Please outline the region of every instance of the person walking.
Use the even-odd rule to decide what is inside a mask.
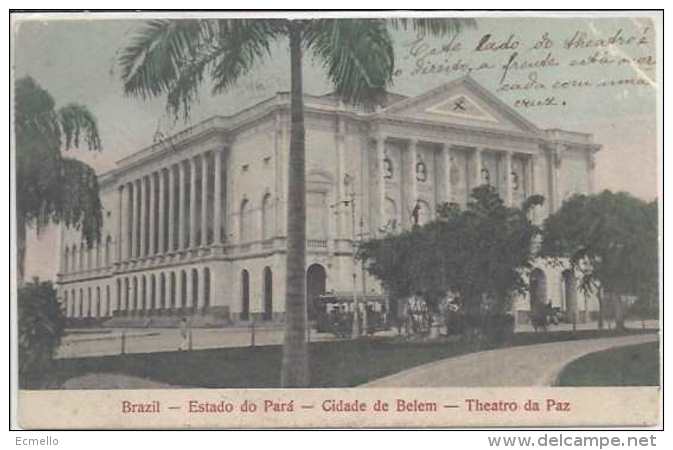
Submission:
[[[189,332],[187,319],[183,316],[180,323],[180,333],[181,341],[180,345],[178,349],[180,351],[189,350]]]

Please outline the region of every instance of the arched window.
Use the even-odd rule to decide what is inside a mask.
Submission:
[[[64,256],[63,266],[64,268],[64,272],[68,272],[70,269],[69,260],[70,250],[69,252],[69,247],[66,246]]]
[[[77,246],[73,244],[72,248],[71,249],[71,257],[70,255],[71,261],[71,271],[74,272],[78,270],[78,261]]]
[[[171,272],[170,274],[169,299],[169,308],[172,312],[175,309],[176,305],[176,277],[175,272]]]
[[[112,240],[111,236],[109,234],[106,239],[105,246],[105,265],[106,267],[110,265],[111,261]]]
[[[155,274],[152,274],[150,278],[150,289],[149,308],[152,312],[153,311],[157,308],[156,301],[156,278]]]
[[[263,320],[272,320],[273,316],[273,291],[272,287],[273,283],[272,276],[272,272],[269,266],[265,267],[263,272],[264,302],[264,311]]]
[[[127,314],[130,308],[130,288],[129,279],[127,276],[125,279],[124,277],[123,296],[124,300],[123,309],[123,314]]]
[[[262,239],[265,240],[269,239],[273,236],[274,228],[274,223],[275,223],[273,215],[272,200],[271,194],[267,193],[262,200]]]
[[[101,294],[100,287],[96,287],[96,304],[94,314],[97,317],[102,317],[102,311],[101,306],[102,308],[101,301]]]
[[[198,295],[199,291],[199,282],[198,273],[197,269],[192,269],[191,273],[192,283],[192,290],[191,294],[192,302],[192,311],[197,311],[199,307],[200,300]]]
[[[87,288],[87,308],[86,317],[88,318],[92,317],[92,292],[91,288]]]
[[[240,316],[241,320],[249,320],[250,312],[250,303],[249,280],[249,273],[246,269],[241,272],[241,314]]]
[[[187,290],[187,273],[183,270],[180,275],[181,277],[181,281],[180,304],[180,308],[184,311],[186,310],[187,300],[188,291]]]
[[[147,309],[147,280],[145,274],[144,276],[143,274],[141,283],[142,285],[140,305],[140,311],[143,312]]]
[[[77,301],[76,296],[76,292],[73,288],[71,291],[71,312],[70,316],[73,317],[77,316],[76,315],[76,303]]]
[[[138,309],[138,288],[139,286],[137,277],[133,276],[133,287],[132,292],[133,290],[132,306],[131,310],[135,313]]]
[[[116,311],[120,311],[121,307],[122,295],[122,283],[121,279],[117,279],[116,288],[117,286],[116,305]]]
[[[209,308],[211,300],[210,301],[211,289],[211,279],[210,272],[209,268],[205,268],[204,271],[203,278],[204,288],[203,311],[205,311]]]
[[[68,292],[67,289],[64,293],[64,302],[66,314],[66,317],[69,316],[70,312],[69,303],[68,304],[69,298]]]
[[[111,292],[110,285],[106,285],[106,296],[105,309],[105,313],[104,317],[112,316],[111,315]]]
[[[158,308],[163,311],[166,307],[166,278],[164,273],[162,272],[159,277],[159,291],[158,304]]]
[[[95,265],[96,269],[101,267],[103,255],[100,253],[103,251],[103,247],[102,242],[98,241],[95,246]]]
[[[312,320],[315,316],[315,301],[319,296],[324,294],[326,290],[327,273],[324,267],[319,264],[313,264],[307,269],[306,282],[306,293],[308,318]]]

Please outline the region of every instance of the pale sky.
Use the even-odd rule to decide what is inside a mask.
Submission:
[[[656,58],[656,25],[648,19],[530,18],[480,18],[475,29],[466,30],[452,42],[446,38],[417,42],[413,33],[394,32],[397,75],[390,90],[407,95],[417,95],[465,74],[466,66],[473,67],[472,77],[512,107],[519,100],[542,100],[549,96],[556,97],[557,106],[517,107],[517,111],[541,128],[556,128],[593,133],[595,142],[604,145],[597,158],[596,181],[598,189],[624,190],[648,200],[657,196],[657,131],[656,126],[657,86],[655,61],[646,57]],[[150,144],[157,128],[167,135],[215,114],[229,114],[289,88],[289,67],[287,41],[280,40],[272,55],[224,95],[212,96],[205,85],[198,104],[194,105],[190,122],[174,122],[164,114],[164,99],[147,103],[123,96],[118,70],[115,66],[116,52],[124,45],[140,22],[132,20],[61,20],[30,20],[15,23],[13,41],[15,78],[29,74],[51,93],[59,107],[73,101],[87,105],[97,117],[104,149],[100,153],[72,152],[101,172],[111,169],[116,161]],[[57,261],[57,234],[50,230],[38,240],[30,239],[26,273],[52,279]],[[305,56],[304,91],[315,95],[329,92],[330,86],[309,54]],[[505,90],[501,81],[503,67],[515,51],[516,56],[504,83],[520,85],[545,85],[545,89]],[[592,87],[553,88],[556,81],[570,82],[588,79]],[[613,37],[615,45],[600,46],[595,40]],[[419,67],[427,68],[432,65],[438,70],[430,74],[417,73]],[[489,49],[475,50],[480,41]],[[584,48],[566,49],[564,43]],[[598,86],[604,81],[611,81],[609,86]],[[589,60],[592,55],[605,63]]]

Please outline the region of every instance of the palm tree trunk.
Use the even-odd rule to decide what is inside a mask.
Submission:
[[[291,117],[289,157],[287,235],[286,276],[286,319],[281,378],[281,387],[306,387],[309,383],[308,347],[306,340],[307,315],[306,302],[306,277],[305,270],[306,252],[305,245],[306,223],[305,172],[305,139],[302,78],[301,25],[296,22],[290,22],[289,29],[291,76],[291,100],[290,107]]]
[[[27,230],[26,222],[24,216],[17,210],[17,228],[16,232],[17,240],[17,286],[20,287],[23,285],[25,273],[26,238]]]

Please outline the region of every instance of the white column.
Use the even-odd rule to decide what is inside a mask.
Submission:
[[[125,203],[124,198],[126,194],[123,184],[118,188],[119,196],[119,218],[118,222],[117,245],[117,262],[121,262],[123,258],[123,247],[125,240],[125,233],[124,235],[125,224],[124,219],[126,214],[125,209]]]
[[[445,200],[448,204],[452,202],[451,181],[451,154],[450,145],[444,143],[442,147],[442,162],[444,174],[444,192]]]
[[[203,247],[207,245],[208,241],[207,237],[208,225],[207,215],[208,209],[208,161],[207,152],[202,155],[202,170],[201,211],[201,236],[200,245]]]
[[[153,171],[149,176],[149,232],[148,236],[149,242],[149,249],[148,253],[150,256],[155,254],[157,250],[155,243],[157,235],[156,232],[156,226],[155,213],[156,209],[155,188],[155,174]]]
[[[473,158],[473,173],[472,182],[470,186],[470,190],[474,189],[482,184],[481,174],[482,166],[482,151],[484,150],[478,147],[474,149]],[[469,192],[468,195],[469,198]]]
[[[385,225],[385,183],[384,162],[385,154],[385,136],[379,135],[375,138],[376,144],[376,158],[375,177],[376,181],[375,185],[376,193],[375,191],[376,198],[374,204],[376,211],[374,215],[375,219],[373,222],[374,228],[373,232],[377,233],[379,228]],[[363,184],[369,181],[363,178],[362,182]]]
[[[172,253],[175,247],[175,206],[176,201],[175,190],[175,184],[176,180],[174,167],[169,165],[168,172],[168,182],[167,193],[169,198],[168,219],[168,247],[167,252]]]
[[[189,158],[190,172],[190,195],[189,218],[189,246],[193,249],[196,245],[196,220],[197,216],[196,211],[196,158]]]
[[[213,242],[217,245],[222,241],[221,234],[222,219],[221,198],[222,179],[221,175],[222,163],[222,149],[216,149],[213,154],[215,165],[214,188],[214,206],[213,210],[214,218],[214,235]]]
[[[503,195],[503,199],[506,206],[512,206],[513,199],[512,198],[512,154],[509,150],[504,153],[504,176],[503,180],[504,184]]]
[[[149,202],[148,177],[144,176],[140,179],[141,187],[141,197],[140,228],[140,257],[144,257],[147,256],[148,222]]]
[[[186,248],[186,211],[185,204],[186,174],[185,163],[182,160],[179,164],[179,178],[178,182],[179,194],[179,209],[178,232],[179,249],[182,250]]]
[[[129,253],[129,258],[134,259],[137,255],[136,248],[137,250],[136,242],[138,238],[138,228],[136,224],[138,220],[138,185],[134,180],[131,193],[131,215],[130,219],[131,229],[131,250]]]
[[[408,144],[407,157],[408,155],[407,166],[407,174],[408,172],[407,183],[408,193],[407,204],[402,207],[412,211],[418,199],[418,183],[416,170],[416,166],[418,157],[417,146],[417,139],[411,139]]]
[[[165,228],[166,224],[165,215],[165,200],[166,190],[164,172],[163,168],[158,171],[159,204],[158,213],[158,238],[157,253],[161,254],[165,252],[166,250],[164,246],[165,240]]]

